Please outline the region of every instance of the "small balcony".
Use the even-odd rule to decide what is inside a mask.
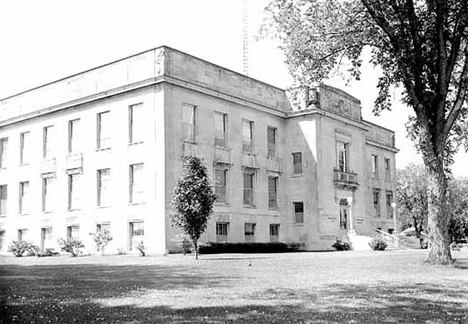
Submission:
[[[242,153],[242,166],[244,167],[256,169],[259,168],[257,161],[257,158],[255,154],[247,153]]]
[[[341,171],[337,169],[334,169],[334,180],[335,186],[345,189],[356,189],[359,187],[359,183],[357,181],[357,174],[353,172],[347,172]]]
[[[231,164],[231,150],[227,148],[217,147],[215,147],[214,150],[214,163],[220,163],[227,164]]]
[[[182,145],[182,157],[195,156],[200,156],[200,150],[197,144],[188,142],[183,142]]]
[[[41,169],[41,173],[43,174],[48,173],[52,173],[56,172],[56,159],[54,158],[44,158],[44,160],[42,162]]]
[[[80,153],[70,153],[67,157],[66,162],[66,166],[67,170],[76,169],[81,169],[82,167],[82,154]]]
[[[266,166],[267,170],[277,172],[281,172],[281,159],[270,156],[266,158]]]

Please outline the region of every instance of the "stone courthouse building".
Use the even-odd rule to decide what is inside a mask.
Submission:
[[[110,253],[135,251],[135,245],[142,240],[150,253],[164,253],[175,250],[175,231],[170,222],[172,192],[182,169],[182,156],[193,155],[201,156],[208,168],[218,199],[202,242],[273,242],[300,243],[308,250],[330,249],[333,242],[351,230],[363,235],[372,235],[377,228],[390,232],[394,231],[391,206],[396,191],[394,132],[363,120],[359,100],[338,89],[324,85],[286,91],[218,66],[168,47],[159,47],[0,100],[0,250],[5,253],[10,242],[19,239],[31,241],[43,248],[57,247],[57,238],[79,237],[90,253],[95,249],[90,233],[109,228],[114,238],[106,251]]]

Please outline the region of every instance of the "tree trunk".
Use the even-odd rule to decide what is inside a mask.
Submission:
[[[426,166],[428,178],[428,252],[426,262],[433,264],[448,264],[453,262],[450,249],[450,244],[448,230],[448,214],[446,210],[447,179],[443,167],[443,162],[436,158],[428,163],[426,161]]]
[[[196,259],[198,259],[198,251],[197,240],[193,240],[195,255]]]

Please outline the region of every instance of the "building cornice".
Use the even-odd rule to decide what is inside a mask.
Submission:
[[[400,150],[395,147],[394,147],[377,142],[372,140],[373,139],[366,138],[366,144],[381,148],[387,150],[391,151],[395,153],[398,153]]]
[[[292,118],[304,116],[309,115],[315,115],[315,114],[327,117],[361,129],[365,131],[369,131],[370,127],[364,124],[354,120],[344,117],[322,109],[312,108],[314,109],[300,110],[302,111],[291,112],[287,114],[286,118]]]

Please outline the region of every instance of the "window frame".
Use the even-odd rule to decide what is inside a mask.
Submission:
[[[31,131],[27,131],[25,132],[20,133],[20,165],[25,165],[29,164],[30,160],[30,154],[26,152],[28,152],[28,145],[26,144],[30,138]],[[25,148],[26,146],[26,150]]]
[[[245,168],[242,173],[243,179],[243,205],[244,207],[248,207],[255,208],[255,180],[256,174],[255,170],[252,170]],[[251,188],[246,188],[246,176],[250,176],[251,178]],[[250,189],[251,195],[251,203],[252,204],[246,203],[246,192],[249,192]]]
[[[9,138],[7,137],[2,137],[4,138],[0,138],[0,169],[3,169],[8,167],[8,150]],[[6,146],[6,150],[5,148]]]
[[[293,205],[294,223],[297,224],[303,224],[305,223],[304,219],[305,213],[304,214],[305,208],[304,201],[293,201]],[[298,212],[298,206],[302,206],[302,212]],[[299,215],[302,218],[298,218]],[[299,220],[301,221],[298,221]]]
[[[53,136],[54,125],[43,126],[43,150],[42,154],[44,160],[48,160],[53,158],[53,151],[52,153],[53,147],[53,141],[52,134]]]
[[[103,137],[103,129],[108,131],[109,127],[108,125],[104,127],[103,126],[103,115],[110,119],[111,113],[110,115],[110,110],[106,110],[108,111],[104,111],[97,113],[96,117],[97,127],[96,140],[97,150],[107,150],[111,149],[111,137],[109,133],[107,133],[107,137]],[[103,143],[108,143],[107,146],[104,146]],[[109,119],[107,119],[107,122],[109,122]]]
[[[278,136],[277,131],[278,131],[277,127],[269,126],[267,126],[267,157],[270,158],[276,158],[277,156],[277,138]],[[273,142],[270,142],[271,137],[273,140]],[[270,136],[270,131],[272,132],[272,136]]]
[[[135,132],[135,107],[140,115],[140,119],[144,114],[144,106],[142,102],[134,104],[128,106],[128,143],[131,144],[136,144],[143,143],[144,141],[144,135],[141,135],[141,138],[137,138],[136,140],[134,134],[139,132]]]
[[[225,113],[218,111],[214,111],[214,141],[215,147],[227,148],[227,145],[228,123],[228,115]],[[220,117],[222,122],[222,138],[218,138],[217,121],[217,117]]]
[[[335,146],[336,144],[336,163],[338,171],[345,173],[350,173],[350,167],[349,163],[350,157],[350,144],[349,142],[337,140]],[[341,154],[343,157],[343,163],[341,163]],[[340,153],[343,152],[343,154]]]
[[[291,152],[292,158],[292,162],[293,170],[292,175],[295,176],[301,176],[303,173],[303,167],[302,152],[293,152],[292,154]],[[296,172],[296,166],[299,166],[299,171],[301,172]],[[296,161],[296,157],[299,157],[299,161]]]
[[[279,208],[278,197],[279,177],[278,175],[269,175],[267,176],[268,188],[268,207],[269,209],[273,209],[275,210]],[[271,192],[270,185],[271,184],[270,180],[273,180],[274,186],[274,197],[270,196]]]
[[[29,210],[30,206],[29,207],[30,201],[30,193],[29,189],[30,183],[29,181],[20,181],[19,184],[19,214],[24,215],[25,215],[29,214]],[[27,184],[28,190],[26,190],[28,196],[25,198],[25,184]],[[25,211],[25,209],[25,202],[26,200],[27,206]]]
[[[100,207],[106,207],[110,206],[110,202],[105,201],[104,203],[102,200],[103,195],[102,192],[103,185],[102,179],[102,175],[104,172],[108,172],[108,178],[106,181],[107,185],[111,180],[111,169],[109,168],[104,168],[102,169],[98,169],[97,172],[97,206]],[[110,190],[110,186],[104,186],[105,190]],[[108,196],[108,192],[107,194],[103,196]]]
[[[250,120],[244,119],[242,119],[241,129],[242,133],[242,151],[243,153],[252,154],[254,153],[254,122]],[[248,125],[250,136],[249,141],[250,143],[247,142],[244,135],[244,125],[248,124],[246,125]]]
[[[145,202],[144,197],[145,192],[144,187],[144,183],[138,183],[135,187],[135,171],[136,167],[141,168],[137,171],[141,172],[140,177],[140,182],[143,174],[144,176],[144,163],[135,163],[130,165],[129,166],[129,204],[140,204]],[[135,200],[135,197],[140,197],[140,200]],[[140,188],[140,190],[136,191],[135,192],[135,188]]]
[[[219,204],[227,204],[229,203],[228,194],[228,186],[229,180],[228,176],[229,170],[227,167],[220,165],[215,165],[214,168],[214,191],[217,196],[216,203]],[[218,178],[217,173],[218,171],[223,172],[224,192],[224,201],[220,201],[217,199],[221,196],[218,193],[218,188],[222,188],[223,187],[218,185]]]
[[[8,209],[7,211],[8,203],[8,186],[7,184],[4,184],[0,185],[0,215],[2,216],[7,215]],[[3,209],[3,213],[2,211]]]

